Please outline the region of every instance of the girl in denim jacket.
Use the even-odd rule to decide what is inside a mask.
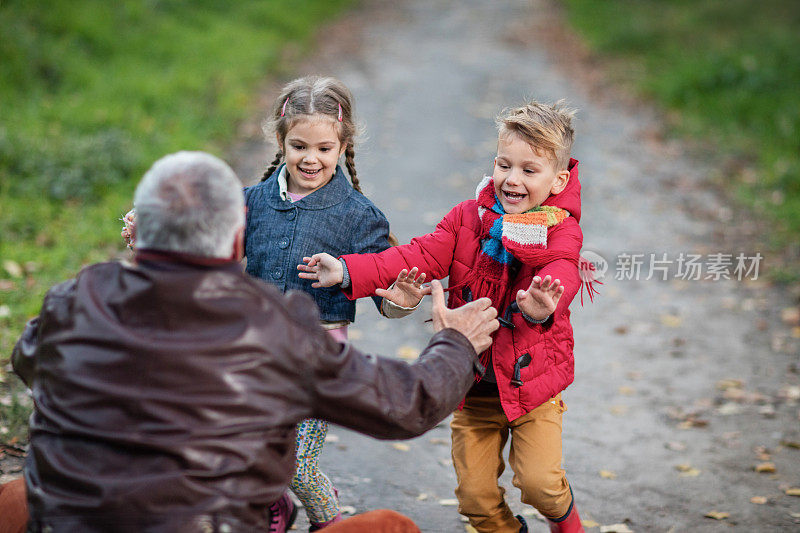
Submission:
[[[275,104],[265,131],[275,134],[279,150],[260,183],[245,189],[247,212],[245,247],[248,273],[274,284],[282,290],[303,290],[312,296],[319,307],[322,324],[341,343],[347,339],[347,326],[355,318],[355,302],[348,300],[338,288],[312,288],[311,282],[298,278],[296,267],[303,258],[321,249],[328,250],[336,255],[377,252],[387,249],[394,237],[390,235],[388,221],[382,212],[361,193],[354,163],[353,141],[356,131],[351,93],[341,82],[333,78],[305,77],[290,82],[283,90]],[[337,493],[327,476],[319,470],[318,460],[327,432],[327,422],[310,419],[298,424],[296,473],[289,487],[304,504],[313,532],[341,519]],[[375,302],[386,316],[402,316],[406,312],[376,297]],[[425,278],[402,272],[396,284],[419,285]],[[337,163],[343,154],[352,186]]]

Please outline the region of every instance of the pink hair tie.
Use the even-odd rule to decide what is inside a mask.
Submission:
[[[341,122],[343,121],[343,116],[342,107],[340,103],[338,105],[338,121]]]
[[[284,118],[286,106],[289,100],[289,97],[287,97],[282,107],[281,113],[280,116]]]

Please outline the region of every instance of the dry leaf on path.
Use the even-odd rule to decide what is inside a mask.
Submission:
[[[406,444],[402,443],[394,443],[393,442],[392,447],[399,451],[406,452],[410,450],[410,446]]]
[[[442,438],[433,438],[429,439],[429,444],[440,445],[450,445],[450,440]]]
[[[585,528],[593,528],[598,527],[601,525],[599,523],[593,520],[587,519],[589,520],[581,520],[581,525]]]
[[[791,496],[800,497],[800,488],[796,487],[793,487],[786,489],[785,493],[786,495]]]
[[[750,502],[754,504],[761,505],[766,504],[768,501],[767,497],[761,496],[755,496],[750,498]]]
[[[424,501],[428,499],[428,494],[426,493],[420,493],[416,498],[417,501]]]
[[[340,509],[341,513],[349,515],[353,515],[356,514],[356,508],[352,506],[341,506]]]
[[[754,470],[759,473],[775,473],[776,469],[775,464],[771,462],[764,462],[760,463],[754,467]]]
[[[730,514],[730,513],[713,510],[705,514],[704,517],[713,518],[711,519],[719,520],[723,520],[729,518]]]
[[[688,464],[680,464],[675,466],[675,469],[679,471],[681,477],[695,477],[699,476],[701,472],[699,469],[695,468]]]
[[[612,471],[604,470],[600,470],[602,471],[599,471],[600,477],[606,479],[614,479],[618,476]]]
[[[634,533],[626,524],[622,523],[600,526],[600,533]]]
[[[737,388],[739,389],[743,388],[744,384],[743,380],[739,379],[724,379],[716,382],[716,388],[719,390],[725,390],[733,388]]]
[[[675,328],[680,327],[682,323],[682,319],[680,316],[668,314],[665,314],[660,317],[662,325],[666,327]]]
[[[458,504],[458,500],[456,499],[441,499],[437,502],[442,506],[457,506]]]

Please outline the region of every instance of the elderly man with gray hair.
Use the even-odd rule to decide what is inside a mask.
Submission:
[[[382,439],[410,438],[429,430],[455,408],[470,387],[476,370],[482,373],[477,354],[489,346],[497,322],[488,301],[479,300],[458,309],[446,309],[440,284],[433,285],[433,318],[435,333],[415,364],[363,354],[351,346],[337,343],[320,328],[316,309],[308,295],[297,293],[284,294],[242,272],[244,206],[240,183],[226,163],[205,153],[181,152],[158,160],[143,178],[135,194],[137,245],[134,263],[106,262],[85,267],[74,279],[50,289],[38,317],[29,322],[12,355],[15,371],[32,389],[35,407],[30,423],[30,448],[25,471],[32,531],[75,532],[285,531],[291,524],[293,507],[285,491],[294,465],[294,428],[298,421],[310,417],[321,418]],[[330,531],[419,531],[411,520],[391,511],[375,511],[334,524]]]

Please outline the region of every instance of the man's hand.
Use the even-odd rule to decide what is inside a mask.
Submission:
[[[538,276],[533,277],[531,285],[527,291],[519,290],[516,296],[516,301],[521,311],[530,317],[536,320],[542,320],[548,317],[554,312],[559,301],[564,292],[564,286],[560,284],[560,280],[556,279],[551,282],[551,278],[548,274],[543,280]]]
[[[301,271],[298,275],[301,278],[315,281],[312,285],[314,288],[327,287],[342,283],[343,279],[343,269],[339,260],[327,253],[319,253],[309,257],[303,257],[304,264],[297,265],[297,269]]]
[[[416,306],[421,300],[423,296],[430,293],[430,288],[422,288],[422,284],[427,276],[423,273],[417,276],[419,271],[417,267],[413,267],[410,272],[405,269],[401,270],[396,280],[389,289],[377,289],[375,292],[376,295],[387,299],[401,307],[411,308]]]
[[[441,284],[438,280],[434,280],[431,284],[433,325],[436,332],[446,328],[452,328],[465,335],[479,354],[487,349],[492,343],[491,334],[500,326],[496,318],[497,312],[491,305],[491,300],[485,297],[473,301],[456,309],[448,309],[445,303],[444,294]]]

